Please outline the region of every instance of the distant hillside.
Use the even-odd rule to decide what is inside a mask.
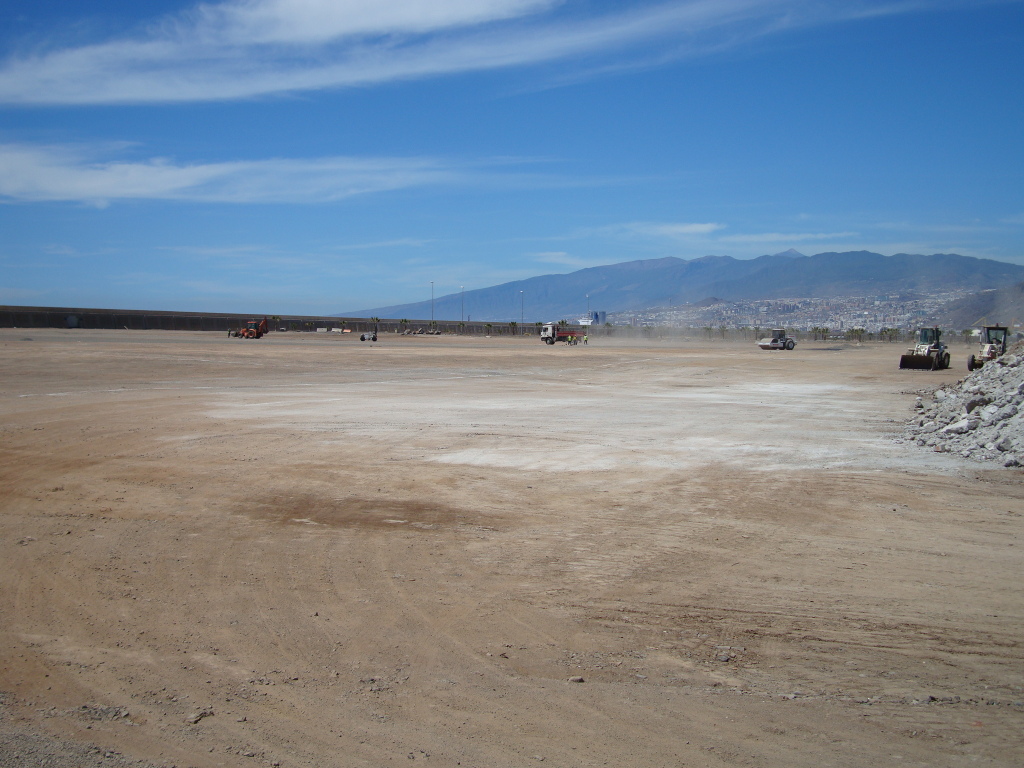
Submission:
[[[1024,322],[1024,282],[994,290],[985,291],[968,296],[950,303],[943,308],[943,325],[957,329],[964,329],[980,325],[1007,325]]]
[[[1024,266],[951,254],[920,255],[900,254],[889,256],[863,251],[807,256],[791,251],[742,261],[726,256],[709,256],[692,260],[670,257],[654,260],[642,260],[580,270],[567,274],[547,275],[466,292],[437,297],[433,304],[433,319],[457,320],[464,315],[475,321],[519,321],[521,313],[527,322],[577,317],[589,308],[609,312],[624,312],[696,302],[713,295],[724,301],[938,292],[953,289],[981,291],[1024,281]],[[430,319],[431,301],[343,312],[337,316]]]

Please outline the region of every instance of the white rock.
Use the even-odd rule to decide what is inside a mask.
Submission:
[[[973,420],[965,418],[946,426],[942,428],[941,432],[951,434],[964,434],[972,429],[972,422]]]

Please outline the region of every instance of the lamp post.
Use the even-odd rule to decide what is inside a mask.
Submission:
[[[462,299],[461,306],[461,315],[460,319],[463,323],[465,321],[464,302],[464,286],[460,286]]]
[[[520,326],[523,327],[524,315],[524,291],[520,289],[521,303],[521,317]]]
[[[434,321],[434,281],[430,281],[431,289],[431,327],[433,327]]]

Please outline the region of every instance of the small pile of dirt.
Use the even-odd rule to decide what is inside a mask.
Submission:
[[[1024,399],[1024,349],[1019,345],[998,359],[989,362],[956,384],[935,391],[931,404],[918,397],[916,416],[905,429],[905,438],[936,450],[953,453],[982,462],[996,462],[1007,467],[1024,466],[1024,417],[1020,408]]]

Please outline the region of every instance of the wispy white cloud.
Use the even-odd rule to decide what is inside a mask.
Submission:
[[[636,221],[612,224],[592,229],[578,230],[571,238],[609,237],[631,239],[641,238],[683,240],[703,239],[717,231],[724,229],[727,225],[714,222],[667,222]]]
[[[999,224],[1013,223],[1012,219],[1001,219],[998,224],[974,219],[961,222],[955,222],[947,221],[942,223],[905,221],[900,222],[888,221],[875,224],[878,229],[885,231],[912,231],[934,237],[946,237],[950,236],[992,233],[1001,231]],[[1024,215],[1020,221],[1024,224]]]
[[[962,0],[845,0],[647,0],[609,11],[591,4],[550,0],[228,0],[202,4],[175,16],[159,20],[139,34],[76,47],[26,50],[8,56],[0,67],[0,103],[39,104],[139,103],[235,99],[267,94],[361,85],[471,71],[574,60],[593,73],[641,63],[650,65],[745,43],[753,39],[798,28],[835,23],[871,15],[899,13],[966,2]]]
[[[432,242],[431,240],[419,238],[400,238],[396,239],[339,245],[332,246],[332,251],[352,251],[399,248],[420,248]]]
[[[718,242],[725,243],[751,244],[794,243],[801,242],[835,240],[846,240],[858,236],[858,232],[806,233],[790,233],[770,232],[768,233],[758,233],[727,235],[717,238]]]
[[[937,224],[908,221],[896,222],[871,220],[859,214],[826,217],[829,222],[816,231],[812,225],[819,217],[802,213],[785,217],[768,225],[794,225],[794,231],[768,229],[762,219],[754,221],[741,218],[728,222],[692,222],[638,221],[613,223],[598,227],[577,229],[547,240],[585,243],[574,247],[581,255],[597,252],[607,255],[609,243],[615,248],[629,247],[632,253],[648,257],[671,256],[695,258],[712,254],[728,255],[743,259],[783,251],[790,248],[809,254],[834,251],[866,250],[882,253],[927,253],[954,252],[964,255],[1020,262],[1021,257],[985,249],[977,238],[1002,231],[1024,219],[1012,216],[999,219],[1004,228],[983,221],[953,222]],[[570,266],[593,266],[596,262],[584,255],[578,264],[567,262]],[[898,233],[898,240],[890,237]]]
[[[197,257],[203,259],[210,258],[219,259],[239,257],[244,258],[249,258],[255,254],[263,253],[267,250],[265,246],[252,244],[239,244],[226,246],[191,246],[187,245],[163,246],[157,249],[173,252],[180,255]]]
[[[724,228],[724,224],[711,222],[703,223],[668,223],[635,222],[622,225],[623,231],[642,235],[673,238],[686,238],[698,235],[708,235]]]
[[[322,43],[340,38],[368,35],[420,34],[508,19],[539,11],[556,4],[555,0],[385,0],[230,0],[216,4],[204,3],[198,7],[192,27],[204,31],[211,39],[239,44],[280,43]]]
[[[629,222],[613,224],[594,229],[577,231],[573,239],[605,239],[620,240],[635,246],[640,242],[648,251],[687,257],[692,257],[716,253],[725,253],[740,258],[746,258],[795,247],[803,243],[816,243],[816,247],[830,249],[848,249],[860,246],[853,245],[862,234],[853,231],[809,232],[752,231],[751,223],[736,222],[728,224],[716,222]]]
[[[148,199],[235,203],[303,203],[331,201],[359,195],[433,185],[478,183],[487,178],[486,170],[430,158],[374,158],[332,157],[305,159],[271,159],[254,161],[182,164],[159,158],[136,161],[95,159],[104,151],[96,148],[0,144],[0,200],[11,202],[74,201],[103,205],[115,200]]]
[[[545,263],[562,265],[582,268],[591,265],[588,261],[571,255],[563,251],[550,251],[546,252],[539,252],[532,255],[533,260],[539,263]]]

